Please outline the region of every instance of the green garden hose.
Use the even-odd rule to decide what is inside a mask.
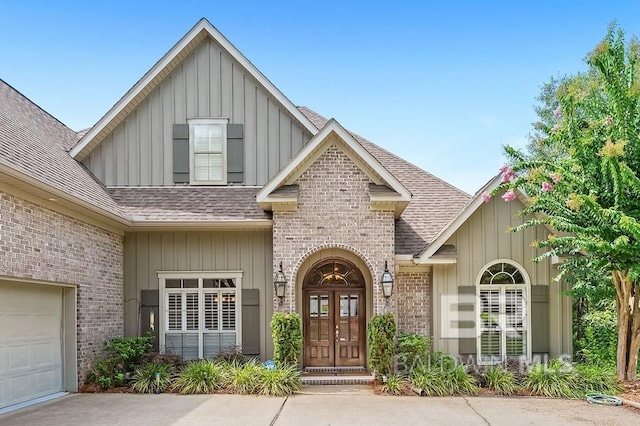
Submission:
[[[605,405],[618,406],[622,405],[622,400],[616,397],[604,394],[596,393],[587,393],[586,396],[586,400],[591,403],[593,403]]]

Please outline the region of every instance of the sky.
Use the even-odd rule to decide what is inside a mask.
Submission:
[[[288,1],[189,1],[51,1],[3,0],[0,4],[0,77],[75,131],[94,125],[200,18],[205,17],[296,105],[305,105],[328,118],[333,118],[349,129],[473,195],[504,163],[502,146],[506,144],[524,148],[535,118],[534,106],[541,87],[550,77],[586,70],[583,58],[605,36],[608,24],[615,19],[628,35],[640,34],[640,2],[632,1],[402,1]]]

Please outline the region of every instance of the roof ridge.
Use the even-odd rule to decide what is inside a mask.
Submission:
[[[39,110],[44,113],[51,118],[68,130],[74,134],[78,134],[76,132],[57,118],[40,106],[27,96],[8,82],[1,78],[0,77],[0,82],[4,83],[7,86],[38,109]]]
[[[469,197],[473,195],[462,190],[454,185],[416,165],[397,155],[389,151],[385,148],[373,142],[358,134],[347,129],[348,132],[360,143],[364,142],[369,144],[382,151],[386,154],[408,165],[417,170],[430,176],[441,183]],[[297,106],[297,108],[303,112],[305,111],[319,118],[328,122],[326,118],[309,107],[303,106]]]

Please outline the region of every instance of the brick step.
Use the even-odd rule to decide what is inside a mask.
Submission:
[[[367,375],[312,375],[302,375],[301,379],[303,384],[308,386],[309,385],[371,385],[374,381],[375,377],[369,374]]]
[[[363,367],[304,367],[304,373],[312,374],[321,373],[325,374],[326,373],[337,375],[357,373],[368,373],[367,369]]]

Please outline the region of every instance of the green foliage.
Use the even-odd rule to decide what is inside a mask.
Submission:
[[[150,362],[136,369],[132,379],[132,389],[139,393],[158,393],[165,392],[170,389],[172,382],[174,370],[172,365],[168,363],[152,363]]]
[[[447,370],[451,370],[456,366],[455,359],[450,355],[442,351],[437,351],[429,354],[428,359],[426,364],[423,364],[423,368],[436,369]]]
[[[418,334],[401,332],[397,338],[397,354],[399,359],[403,361],[404,365],[410,370],[420,363],[426,362],[429,358],[429,354],[431,346],[431,339],[427,337]]]
[[[368,333],[369,356],[368,361],[369,368],[374,371],[377,377],[380,378],[384,375],[389,376],[393,370],[394,340],[396,329],[395,316],[391,313],[385,313],[385,314],[373,316],[369,322]]]
[[[581,319],[583,333],[583,337],[577,342],[580,348],[580,356],[585,363],[594,365],[605,366],[615,366],[616,360],[617,336],[617,329],[616,314],[614,310],[610,308],[600,311],[594,310],[585,314]]]
[[[401,395],[405,393],[405,382],[403,377],[398,375],[392,375],[387,378],[386,382],[382,386],[382,392],[392,395]]]
[[[227,389],[235,393],[242,394],[253,394],[257,393],[261,386],[261,375],[264,368],[254,360],[244,362],[233,362],[225,364],[227,373]]]
[[[118,358],[118,362],[122,362],[122,369],[126,372],[131,372],[142,363],[143,358],[149,354],[152,350],[155,338],[152,334],[148,334],[142,337],[116,337],[105,342],[104,346],[106,353],[111,354]]]
[[[413,386],[421,390],[422,395],[429,396],[471,395],[477,394],[479,389],[475,378],[469,374],[465,365],[450,366],[448,363],[442,363],[443,368],[439,366],[425,367],[414,370],[410,380]]]
[[[127,337],[129,338],[115,337],[104,342],[102,355],[97,355],[94,360],[92,367],[87,376],[86,382],[97,384],[100,388],[104,390],[115,387],[120,387],[125,385],[127,374],[134,371],[143,361],[149,354],[152,349],[154,339],[153,335],[148,335],[144,337]]]
[[[639,316],[640,312],[630,300],[640,300],[640,221],[640,90],[639,43],[634,39],[626,46],[623,32],[613,25],[604,39],[586,59],[590,72],[558,81],[554,102],[558,103],[553,115],[553,127],[544,131],[544,144],[557,148],[556,155],[529,155],[510,147],[504,148],[513,167],[503,172],[503,183],[493,194],[520,190],[527,194],[529,203],[522,213],[525,223],[512,229],[516,231],[543,224],[558,232],[535,244],[543,251],[536,261],[540,261],[554,255],[569,256],[559,267],[559,278],[566,278],[600,291],[607,275],[615,287],[616,303],[620,324]],[[638,355],[629,352],[640,340],[640,329],[621,336],[618,357],[618,374],[619,378],[634,379]],[[632,329],[621,325],[618,330]]]
[[[278,396],[285,396],[293,394],[293,392],[298,391],[302,389],[302,383],[299,369],[293,365],[287,366],[279,366],[273,369],[268,369],[262,368],[260,376],[260,384],[259,393],[263,395]]]
[[[274,313],[270,324],[274,346],[274,360],[278,366],[297,366],[302,347],[302,324],[299,314],[295,313]]]
[[[445,381],[443,370],[437,369],[426,369],[413,374],[410,380],[412,385],[416,388],[420,390],[422,395],[429,396],[447,396],[451,395],[448,387]]]
[[[499,394],[509,396],[514,395],[519,388],[516,382],[515,376],[512,372],[505,369],[500,366],[488,366],[485,371],[484,375],[484,379],[487,387]]]
[[[623,388],[617,380],[615,369],[611,366],[602,366],[578,364],[575,368],[577,386],[581,397],[588,393],[602,393],[610,395],[615,395],[622,392]]]
[[[542,364],[535,364],[528,373],[524,381],[524,385],[529,391],[535,395],[560,398],[573,398],[578,397],[580,393],[575,375],[570,367],[563,364],[556,360],[551,360],[548,365]]]
[[[191,362],[184,366],[173,383],[173,390],[181,394],[205,394],[212,393],[224,387],[226,379],[222,365],[214,363],[213,361],[204,359]]]

